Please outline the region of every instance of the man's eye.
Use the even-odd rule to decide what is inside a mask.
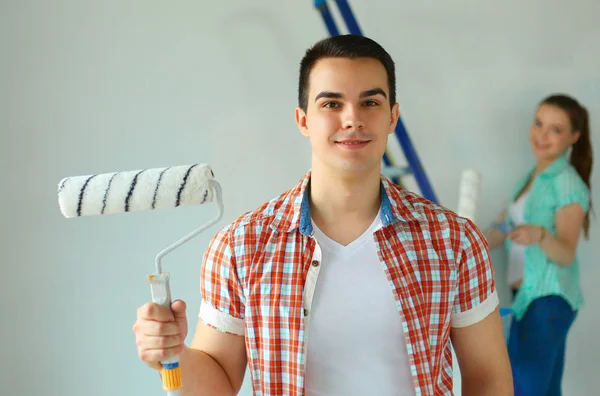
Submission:
[[[328,108],[338,108],[339,106],[339,104],[335,102],[329,102],[325,103],[323,107]]]
[[[369,100],[364,103],[364,104],[369,107],[372,106],[377,106],[379,103],[373,100]]]

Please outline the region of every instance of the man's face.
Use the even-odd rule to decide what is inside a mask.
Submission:
[[[378,60],[369,58],[350,59],[344,58],[328,58],[317,61],[310,74],[307,111],[296,108],[296,120],[300,130],[311,142],[313,158],[313,168],[326,167],[336,171],[365,171],[380,167],[382,157],[386,149],[388,136],[394,131],[398,118],[398,104],[390,108],[387,75],[385,68]]]

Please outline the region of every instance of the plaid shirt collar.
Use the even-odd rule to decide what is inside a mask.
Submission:
[[[303,235],[310,236],[314,233],[310,215],[309,192],[308,188],[310,181],[311,171],[309,171],[300,181],[297,185],[286,194],[280,207],[275,209],[274,218],[271,226],[275,232],[291,232],[298,229]],[[399,222],[414,222],[424,219],[424,214],[401,193],[390,188],[391,181],[381,175],[380,191],[381,197],[381,219],[384,227]]]

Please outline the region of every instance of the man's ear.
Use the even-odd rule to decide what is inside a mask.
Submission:
[[[399,105],[400,104],[396,103],[392,106],[390,116],[390,125],[389,134],[390,134],[394,133],[399,117]]]
[[[300,131],[303,136],[308,137],[309,135],[308,131],[307,118],[307,114],[302,108],[298,107],[295,110],[295,119],[298,127]]]

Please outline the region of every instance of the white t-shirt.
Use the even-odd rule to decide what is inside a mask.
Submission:
[[[315,237],[322,250],[322,262],[312,303],[312,311],[307,340],[306,396],[333,396],[376,395],[381,396],[414,395],[414,386],[410,370],[402,321],[391,288],[377,254],[373,233],[382,226],[379,214],[369,229],[346,247],[330,239],[319,230],[313,222]]]
[[[510,285],[522,280],[524,275],[525,255],[525,246],[517,243],[512,243],[509,255],[509,260],[507,280]],[[514,225],[517,226],[524,224],[524,208],[528,193],[522,195],[519,199],[510,205],[508,211],[508,216]]]

